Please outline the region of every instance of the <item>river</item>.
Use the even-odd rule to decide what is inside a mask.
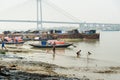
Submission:
[[[56,56],[55,54],[54,59],[53,61],[53,57],[52,53],[53,53],[51,49],[35,49],[38,50],[42,50],[43,52],[38,53],[38,52],[28,54],[31,55],[29,57],[28,55],[27,53],[28,61],[29,60],[41,61],[50,63],[59,65],[63,66],[72,67],[83,66],[87,65],[81,62],[82,61],[86,60],[86,58],[88,51],[92,53],[90,56],[90,59],[102,61],[106,61],[116,63],[118,63],[116,64],[120,63],[120,57],[119,59],[120,53],[120,46],[119,41],[120,43],[120,32],[118,31],[103,31],[101,32],[100,33],[100,39],[98,40],[82,40],[75,42],[73,42],[76,47],[70,46],[69,48],[61,49],[56,49]],[[80,59],[77,59],[76,61],[76,52],[81,49],[82,50],[81,53]],[[97,64],[94,61],[95,65]],[[25,55],[22,56],[25,57]],[[31,57],[32,55],[32,58],[29,58]],[[27,44],[29,44],[28,42]],[[29,45],[28,47],[30,47]],[[101,65],[103,65],[102,63]]]
[[[90,56],[91,59],[95,59],[98,60],[111,62],[116,63],[120,63],[120,57],[119,59],[120,53],[120,42],[119,44],[120,40],[120,32],[118,31],[104,31],[100,32],[100,39],[98,40],[81,40],[78,42],[74,42],[74,45],[77,47],[72,47],[72,46],[67,49],[64,50],[64,49],[60,51],[58,48],[58,52],[56,49],[56,53],[58,53],[58,55],[62,55],[62,57],[59,57],[62,59],[59,61],[64,60],[64,64],[71,66],[79,66],[79,64],[81,64],[79,60],[75,61],[77,60],[73,58],[76,57],[76,52],[81,49],[82,50],[81,52],[81,56],[79,57],[84,58],[86,58],[86,56],[88,52],[88,51],[92,53]],[[60,60],[56,58],[60,58],[58,57],[56,57],[55,60],[58,61]]]
[[[87,40],[81,41],[75,44],[78,45],[77,48],[77,49],[81,49],[82,50],[81,54],[84,54],[88,52],[86,51],[89,51],[93,53],[94,54],[90,56],[96,59],[105,60],[117,62],[120,62],[120,57],[119,59],[120,53],[120,35],[119,37],[120,33],[119,31],[103,31],[101,32],[100,33],[100,39],[98,40]]]

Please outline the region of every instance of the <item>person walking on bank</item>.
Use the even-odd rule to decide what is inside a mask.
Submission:
[[[53,60],[55,58],[56,48],[56,43],[54,41],[53,46]]]
[[[55,55],[56,44],[54,41],[53,46],[53,52]]]
[[[6,51],[8,49],[5,47],[5,43],[3,39],[2,41],[2,47],[1,45],[2,49],[2,51],[4,47]]]

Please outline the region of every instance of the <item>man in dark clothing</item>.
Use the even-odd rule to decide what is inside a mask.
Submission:
[[[77,54],[77,58],[81,57],[80,56],[80,54],[81,50],[80,50],[75,54]]]
[[[53,48],[53,52],[55,55],[55,50],[56,46],[55,48],[56,43],[54,41]]]
[[[55,58],[55,53],[56,45],[55,47],[56,43],[54,41],[53,46],[53,61]]]
[[[8,48],[5,47],[5,43],[2,39],[2,51],[4,47],[6,49]]]

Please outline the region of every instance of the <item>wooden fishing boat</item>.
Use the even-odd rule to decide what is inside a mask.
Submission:
[[[4,37],[4,43],[7,44],[24,44],[23,38],[22,40],[21,37],[10,38],[8,37]],[[2,39],[0,42],[1,45],[2,41]]]
[[[34,44],[28,44],[30,45],[37,48],[52,48],[53,46],[54,45],[46,45]],[[59,44],[55,45],[56,48],[66,48],[72,45],[71,43],[66,43],[64,44]]]
[[[66,48],[72,45],[72,43],[65,43],[64,41],[54,40],[46,40],[48,41],[44,40],[46,41],[41,41],[41,44],[29,44],[32,46],[38,48],[53,48],[53,46],[54,44],[56,48]]]

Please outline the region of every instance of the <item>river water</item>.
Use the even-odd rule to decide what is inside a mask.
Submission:
[[[69,66],[70,64],[76,66],[79,64],[82,64],[78,62],[73,58],[76,57],[76,52],[81,49],[82,50],[81,53],[81,58],[86,58],[86,56],[88,52],[88,51],[92,53],[90,56],[91,59],[93,59],[105,61],[116,63],[120,63],[120,56],[119,58],[120,54],[120,32],[118,31],[103,31],[101,32],[100,33],[100,39],[98,40],[81,40],[77,42],[74,42],[74,45],[77,47],[69,47],[69,49],[66,49],[60,52],[60,50],[57,51],[58,55],[60,55],[61,54],[66,56],[63,56],[67,58],[64,58],[64,64],[66,61],[66,66],[68,61]],[[57,58],[56,59],[57,61]],[[69,60],[66,60],[67,59]],[[71,63],[72,61],[72,64]]]
[[[78,44],[77,48],[82,50],[81,54],[84,54],[88,52],[86,51],[89,51],[93,53],[94,54],[90,56],[96,59],[105,60],[116,62],[120,62],[120,56],[119,58],[120,54],[120,35],[119,37],[120,33],[119,31],[102,31],[104,32],[100,32],[100,39],[98,40],[86,40],[76,43],[77,46]]]
[[[116,64],[120,63],[120,57],[119,59],[120,53],[120,42],[119,44],[120,40],[120,32],[118,31],[103,31],[101,32],[100,33],[100,39],[98,40],[82,40],[75,42],[73,42],[76,47],[70,46],[69,48],[61,49],[56,49],[56,53],[55,56],[51,53],[53,53],[51,49],[33,49],[36,50],[42,50],[42,52],[37,52],[33,53],[33,52],[26,56],[28,60],[37,61],[41,61],[50,63],[59,65],[69,67],[76,67],[81,66],[85,66],[87,65],[82,62],[86,61],[88,51],[92,53],[90,56],[91,62],[92,63],[93,63],[95,64],[91,66],[95,66],[96,64],[97,63],[93,61],[101,62],[100,61],[102,62],[107,61],[107,63],[109,62],[116,63]],[[80,59],[77,59],[76,56],[76,52],[81,49],[82,50],[81,53]],[[104,63],[101,63],[101,65],[104,65]],[[31,47],[26,44],[27,46],[31,48]],[[22,56],[25,57],[25,55]],[[20,55],[22,55],[21,53]],[[114,63],[113,65],[115,65]]]

